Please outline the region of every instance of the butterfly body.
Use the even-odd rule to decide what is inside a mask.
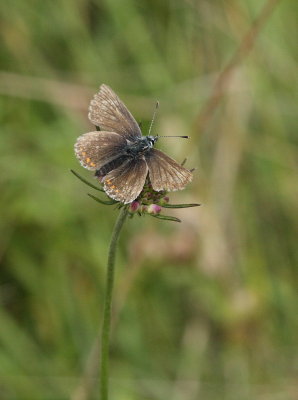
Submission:
[[[96,170],[95,174],[101,181],[108,196],[125,204],[129,203],[136,199],[142,190],[148,173],[153,189],[157,191],[170,191],[182,189],[192,180],[192,173],[180,165],[164,153],[153,148],[158,138],[157,136],[143,136],[137,123],[128,110],[115,93],[107,85],[101,85],[100,90],[94,97],[90,104],[89,111],[89,119],[95,125],[100,127],[100,131],[89,132],[79,137],[75,145],[75,153],[82,166],[90,170]]]
[[[150,136],[144,136],[140,137],[137,137],[135,141],[133,143],[129,143],[127,146],[126,153],[128,156],[136,157],[140,157],[141,156],[150,150],[154,145],[157,139],[156,137]]]

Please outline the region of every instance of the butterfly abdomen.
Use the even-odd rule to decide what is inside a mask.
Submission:
[[[101,178],[107,175],[108,173],[117,168],[121,165],[127,160],[128,160],[128,156],[127,155],[123,155],[121,156],[116,158],[106,164],[95,172],[95,176]]]

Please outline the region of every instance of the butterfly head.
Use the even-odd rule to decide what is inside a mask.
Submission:
[[[133,157],[137,157],[146,153],[153,147],[157,139],[157,137],[153,136],[144,136],[137,138],[133,143],[129,144],[126,148],[126,154]]]
[[[158,136],[151,136],[149,135],[145,137],[149,146],[150,146],[151,149],[155,144],[158,139]]]
[[[149,136],[144,136],[139,139],[138,138],[137,145],[140,152],[150,150],[154,145],[158,138],[157,136],[153,136],[147,135]]]

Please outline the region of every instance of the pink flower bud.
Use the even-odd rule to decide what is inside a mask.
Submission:
[[[129,212],[133,213],[137,211],[139,209],[140,205],[141,204],[137,201],[133,201],[130,205],[129,208]]]
[[[162,208],[160,208],[162,207],[156,204],[152,204],[148,207],[147,212],[150,214],[159,214]]]

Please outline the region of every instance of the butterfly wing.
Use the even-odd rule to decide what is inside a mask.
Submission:
[[[131,203],[132,201],[136,199],[142,190],[145,183],[146,178],[148,171],[148,167],[146,162],[142,157],[137,159],[130,159],[125,162],[119,167],[115,169],[105,176],[103,180],[104,185],[104,189],[108,196],[112,198],[125,204]]]
[[[123,151],[127,145],[127,141],[121,136],[113,132],[95,131],[82,134],[77,140],[74,147],[76,156],[83,167],[89,170],[97,170],[106,164],[117,158],[123,154]]]
[[[159,191],[163,190],[170,191],[180,190],[184,188],[187,184],[191,182],[192,178],[192,173],[188,170],[169,157],[161,151],[156,149],[151,149],[145,156],[147,164],[148,164],[150,181],[154,190]]]
[[[117,133],[128,140],[133,141],[138,137],[142,136],[139,126],[131,114],[123,103],[110,87],[104,84],[100,86],[100,90],[90,102],[88,118],[94,125],[99,126],[102,130],[112,131]]]

